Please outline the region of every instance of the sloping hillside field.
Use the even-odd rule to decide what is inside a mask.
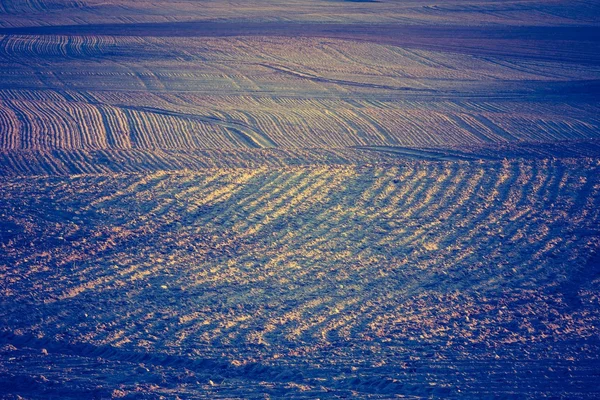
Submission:
[[[597,399],[600,395],[600,6],[594,1],[533,0],[373,1],[297,0],[269,1],[0,0],[0,399],[389,398],[510,398]]]

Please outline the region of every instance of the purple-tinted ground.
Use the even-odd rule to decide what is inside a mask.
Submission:
[[[274,2],[86,0],[0,1],[0,397],[8,399],[165,398],[598,398],[600,393],[600,6],[590,1],[293,1]]]

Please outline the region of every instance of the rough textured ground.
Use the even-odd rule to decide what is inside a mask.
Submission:
[[[0,0],[0,399],[163,398],[598,398],[600,375],[600,7],[589,1],[304,1],[202,2],[192,1]]]

